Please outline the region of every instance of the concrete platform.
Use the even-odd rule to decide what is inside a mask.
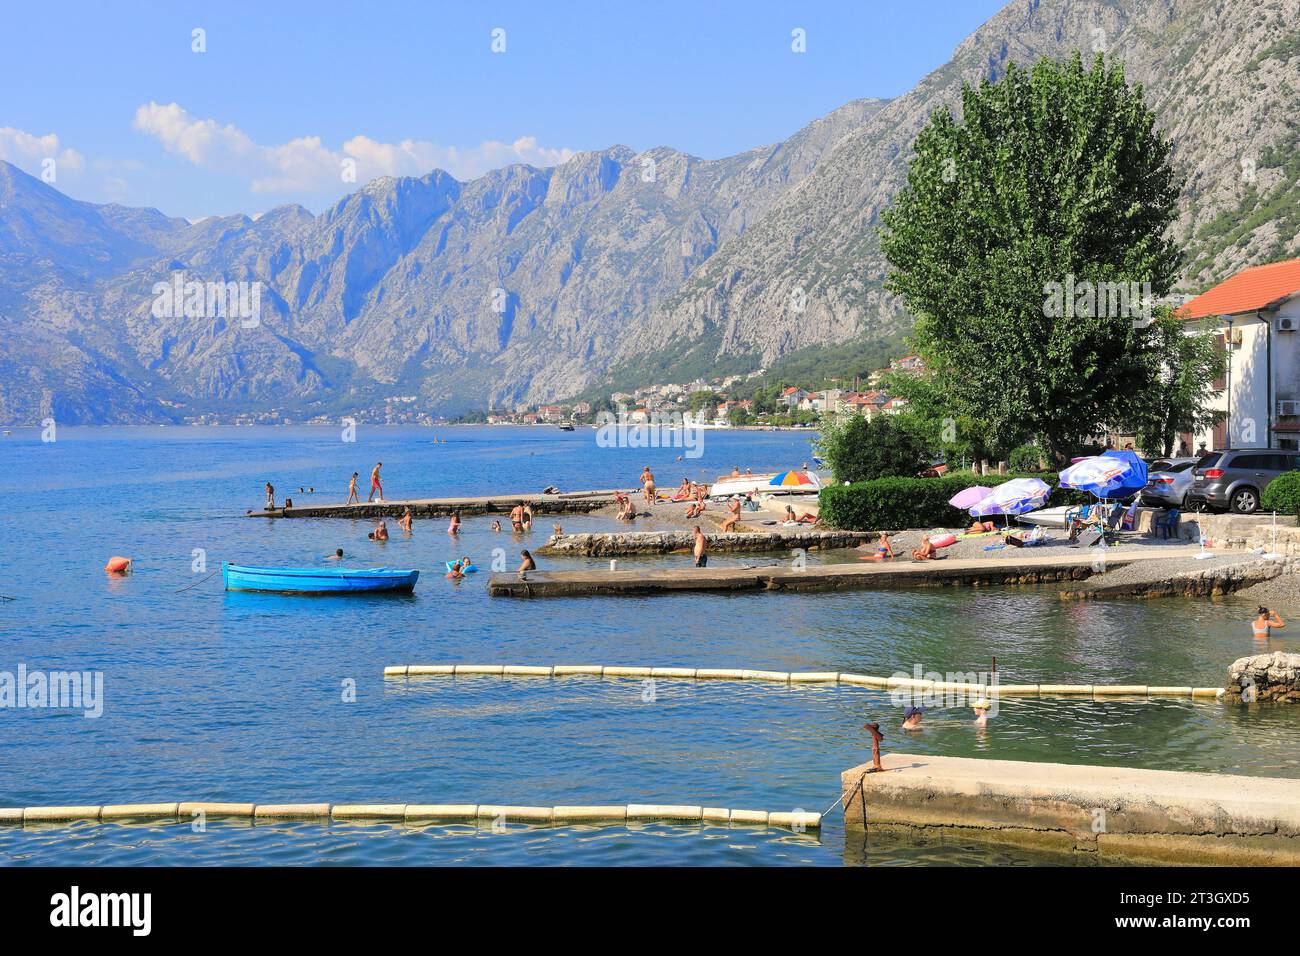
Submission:
[[[1300,779],[1289,779],[900,754],[883,756],[884,772],[868,773],[870,762],[843,772],[845,826],[849,831],[918,830],[1127,859],[1187,864],[1300,865]]]
[[[590,512],[615,502],[614,489],[554,494],[530,494],[479,496],[473,497],[407,499],[355,504],[315,504],[299,502],[292,507],[247,512],[249,517],[270,518],[361,518],[400,517],[408,506],[416,517],[439,517],[458,512],[463,516],[489,514],[507,514],[519,503],[529,504],[537,515]]]
[[[991,558],[888,563],[861,562],[831,565],[810,565],[800,570],[785,564],[748,568],[729,567],[697,569],[693,567],[658,569],[628,567],[613,571],[602,569],[551,572],[529,571],[523,580],[515,573],[492,574],[488,584],[489,595],[509,597],[549,597],[583,595],[637,595],[691,591],[751,591],[826,590],[1026,584],[1084,579],[1093,574],[1094,551],[1082,549],[1069,554],[1019,555],[1015,558]],[[1112,569],[1137,561],[1161,558],[1189,557],[1199,552],[1198,547],[1109,548],[1105,567]]]

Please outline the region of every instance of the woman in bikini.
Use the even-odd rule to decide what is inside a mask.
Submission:
[[[1259,606],[1257,616],[1252,623],[1252,631],[1255,638],[1263,641],[1270,637],[1272,629],[1285,627],[1285,622],[1275,611],[1271,611],[1267,607]]]

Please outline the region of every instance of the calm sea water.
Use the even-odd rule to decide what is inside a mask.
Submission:
[[[603,449],[591,430],[362,427],[351,444],[331,428],[62,429],[53,444],[27,429],[1,440],[0,593],[15,600],[0,602],[0,670],[101,670],[106,684],[102,718],[55,710],[0,709],[0,806],[169,801],[569,804],[680,803],[773,810],[824,810],[838,797],[838,773],[868,758],[861,723],[878,718],[894,751],[1300,777],[1296,713],[1186,701],[1008,700],[985,731],[976,732],[965,709],[933,710],[923,734],[903,735],[888,695],[858,689],[660,681],[649,701],[640,680],[468,678],[384,681],[384,665],[409,663],[610,663],[855,671],[984,671],[996,655],[1002,680],[1219,685],[1228,662],[1252,650],[1244,600],[1061,603],[1050,588],[513,600],[487,598],[483,573],[455,584],[442,578],[443,562],[467,553],[485,567],[498,546],[510,555],[545,542],[552,520],[543,516],[529,541],[489,531],[490,518],[468,517],[460,541],[450,540],[442,520],[419,521],[411,538],[367,542],[368,521],[251,519],[267,479],[299,501],[343,500],[348,476],[382,459],[388,498],[634,485],[642,465],[651,464],[663,486],[742,468],[796,467],[810,458],[807,433],[709,432],[701,459],[676,461],[681,449]],[[318,826],[143,826],[0,827],[0,863],[517,864],[783,864],[1070,863],[1063,858],[958,842],[846,837],[838,810],[819,834],[665,826],[481,831],[468,827]],[[412,597],[338,600],[223,593],[219,577],[197,584],[223,560],[308,566],[342,546],[352,566],[418,567],[424,573]],[[111,579],[100,570],[111,553],[135,558],[135,574]],[[602,518],[564,517],[565,530],[601,529]],[[542,566],[586,566],[577,558]]]

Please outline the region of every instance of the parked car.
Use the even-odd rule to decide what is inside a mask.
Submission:
[[[1155,460],[1148,465],[1148,482],[1141,492],[1141,504],[1145,506],[1182,509],[1185,507],[1185,498],[1193,482],[1193,468],[1200,459],[1193,457],[1175,457]]]
[[[1258,509],[1263,491],[1272,480],[1285,472],[1300,468],[1300,450],[1279,448],[1253,448],[1249,449],[1230,449],[1207,453],[1192,468],[1193,480],[1186,496],[1187,507],[1203,506],[1216,510],[1230,510],[1237,513],[1250,514]]]

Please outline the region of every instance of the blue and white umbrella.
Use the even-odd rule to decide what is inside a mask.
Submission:
[[[1020,478],[1008,481],[993,488],[990,494],[969,508],[969,513],[974,516],[998,514],[1007,515],[1019,515],[1043,506],[1052,489],[1042,480],[1034,478]]]
[[[1071,465],[1059,474],[1060,486],[1085,491],[1101,499],[1127,497],[1146,485],[1146,464],[1137,455],[1127,451],[1113,451],[1099,456],[1085,458]]]

